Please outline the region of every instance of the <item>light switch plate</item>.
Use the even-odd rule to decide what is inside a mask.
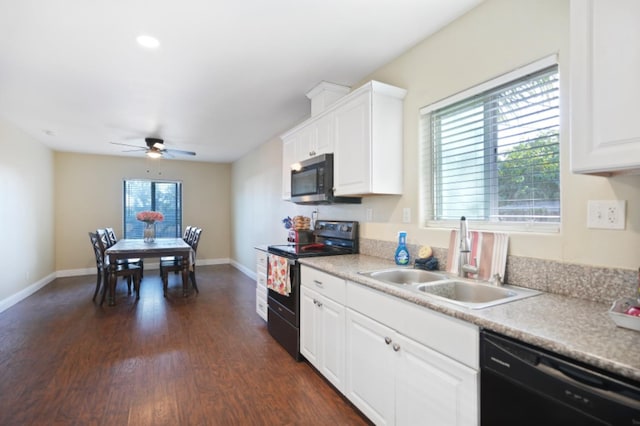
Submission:
[[[411,221],[411,210],[409,207],[405,207],[404,209],[403,207],[402,219],[403,223],[410,223]]]

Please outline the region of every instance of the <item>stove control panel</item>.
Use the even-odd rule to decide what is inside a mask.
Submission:
[[[356,240],[358,237],[358,221],[332,221],[318,220],[315,225],[314,234],[320,237],[327,237],[351,240]]]

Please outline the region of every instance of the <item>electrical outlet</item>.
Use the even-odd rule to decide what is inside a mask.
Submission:
[[[621,230],[625,229],[625,218],[626,200],[588,200],[587,227],[593,229],[612,229]]]
[[[405,207],[404,209],[403,207],[402,219],[403,223],[410,223],[411,221],[411,209],[407,207]]]
[[[373,209],[371,208],[366,208],[365,212],[366,220],[367,222],[373,221]]]

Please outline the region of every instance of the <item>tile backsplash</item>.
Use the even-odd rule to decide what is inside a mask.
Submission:
[[[559,262],[551,260],[523,257],[508,255],[507,260],[505,283],[509,284],[608,304],[621,297],[637,297],[638,271],[634,270],[610,268]],[[373,256],[392,260],[397,244],[393,242],[360,238],[360,254]],[[433,252],[439,263],[439,270],[446,271],[447,249],[434,247]],[[408,244],[412,265],[419,248],[418,245]]]

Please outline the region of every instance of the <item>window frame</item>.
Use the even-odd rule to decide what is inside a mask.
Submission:
[[[553,54],[497,77],[441,100],[423,107],[419,111],[419,193],[420,219],[419,226],[423,228],[449,228],[456,229],[459,225],[459,219],[436,220],[429,217],[430,213],[434,210],[433,199],[438,194],[433,194],[434,183],[434,176],[432,165],[431,113],[435,111],[468,99],[545,69],[554,66],[558,66],[558,76],[560,72],[557,54]],[[561,183],[562,163],[560,158],[558,162],[559,167],[560,193],[559,200],[560,206],[560,217],[558,222],[505,222],[473,220],[474,225],[486,230],[526,232],[559,233],[562,223],[562,187]],[[558,145],[561,150],[562,128],[562,111],[559,111],[559,138]],[[558,155],[564,155],[560,151]]]
[[[127,216],[126,212],[127,208],[127,182],[149,182],[152,186],[151,193],[155,195],[155,184],[173,184],[177,185],[179,195],[178,195],[175,227],[176,229],[176,235],[169,237],[165,235],[157,234],[155,235],[159,238],[178,238],[182,237],[182,226],[184,214],[183,193],[183,182],[178,180],[160,179],[125,178],[122,182],[122,205],[121,209],[122,215],[122,222],[123,238],[142,238],[142,233],[138,236],[137,234],[132,236],[127,234]],[[155,210],[154,206],[154,201],[151,202],[152,208],[144,208],[144,210]],[[141,222],[141,232],[144,226]],[[167,216],[165,213],[165,221]]]

